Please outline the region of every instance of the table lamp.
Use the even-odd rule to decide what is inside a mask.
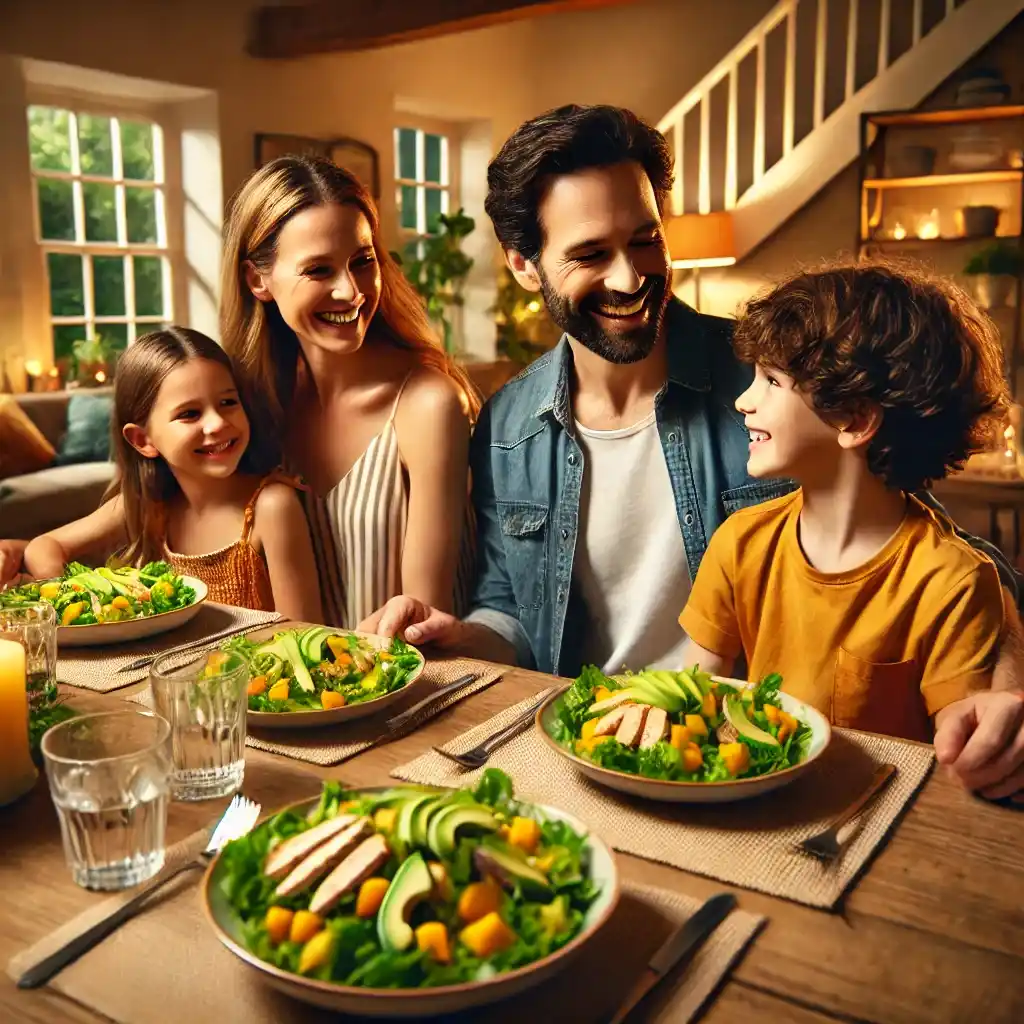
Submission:
[[[37,778],[37,771],[30,754],[28,730],[28,709],[25,649],[21,643],[0,637],[0,807],[12,803],[31,789]]]
[[[716,212],[704,214],[687,214],[667,219],[665,223],[666,239],[673,269],[692,269],[694,274],[695,294],[695,309],[700,310],[700,269],[704,268],[729,266],[736,263],[735,246],[732,217],[730,212]]]

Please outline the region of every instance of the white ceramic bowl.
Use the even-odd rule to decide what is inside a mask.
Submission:
[[[536,727],[551,747],[573,764],[575,768],[594,781],[624,793],[662,802],[683,803],[718,803],[731,802],[761,795],[786,785],[808,770],[826,749],[831,739],[831,725],[820,712],[785,693],[780,693],[780,703],[785,710],[810,726],[812,733],[807,759],[792,767],[772,774],[752,778],[718,782],[693,782],[658,780],[602,767],[587,759],[577,756],[555,740],[552,735],[556,717],[554,707],[556,701],[567,691],[567,686],[543,702],[536,715]],[[735,680],[723,680],[743,687],[750,684]]]
[[[188,606],[157,614],[123,621],[82,625],[58,626],[57,633],[58,645],[65,648],[117,644],[139,640],[173,630],[189,622],[197,613],[207,598],[207,585],[200,580],[189,576],[182,576],[183,582],[195,591],[195,600]]]
[[[486,981],[430,988],[404,989],[376,989],[346,986],[303,977],[283,970],[258,958],[244,947],[239,926],[219,886],[219,856],[208,868],[203,885],[202,899],[207,918],[219,940],[262,979],[283,993],[308,1004],[359,1017],[422,1018],[455,1013],[473,1007],[492,1003],[531,988],[564,969],[609,920],[619,900],[619,879],[614,856],[609,848],[572,815],[549,806],[533,805],[547,819],[565,821],[581,834],[587,834],[591,878],[600,885],[601,893],[587,911],[581,931],[566,945],[548,957],[521,968],[494,976]],[[293,806],[293,810],[307,810],[316,805],[314,799]]]
[[[425,666],[425,660],[421,652],[410,646],[420,658],[420,665],[412,672],[404,685],[398,689],[375,699],[331,709],[315,709],[280,712],[247,711],[247,723],[249,727],[258,729],[269,728],[315,728],[358,719],[374,714],[394,703],[408,692],[421,676]],[[338,630],[337,632],[352,633],[366,640],[378,649],[387,648],[391,639],[352,630]]]

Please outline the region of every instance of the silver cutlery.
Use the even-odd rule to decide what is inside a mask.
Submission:
[[[437,753],[468,770],[480,768],[486,763],[495,749],[513,737],[532,721],[538,708],[558,687],[550,687],[539,694],[524,711],[511,722],[486,738],[474,748],[462,754],[452,754],[438,747],[431,748]]]
[[[60,971],[96,945],[139,911],[146,901],[169,881],[188,870],[205,867],[211,858],[229,841],[240,838],[252,830],[260,814],[261,806],[240,794],[235,796],[220,818],[211,829],[206,847],[194,858],[162,872],[145,884],[124,904],[22,974],[16,984],[23,989],[35,988],[44,984]]]
[[[466,687],[479,678],[479,673],[469,673],[434,691],[411,707],[387,720],[384,725],[386,732],[376,739],[373,743],[385,742],[392,738],[421,712],[426,708],[441,699]]]
[[[615,1012],[610,1024],[621,1024],[666,974],[673,970],[680,962],[692,960],[696,953],[736,906],[736,898],[730,893],[721,893],[710,898],[662,944],[649,961],[643,975],[636,982],[628,995]]]
[[[894,764],[885,763],[877,767],[867,788],[839,815],[821,832],[803,840],[797,845],[797,849],[828,862],[837,860],[845,846],[859,827],[860,822],[849,824],[864,808],[896,775],[897,769]]]
[[[239,634],[256,630],[263,627],[250,623],[245,625],[232,627],[194,641],[189,642],[148,655],[139,658],[132,662],[117,669],[117,673],[134,672],[147,668],[156,660],[165,656],[188,653],[199,653],[207,647]]]

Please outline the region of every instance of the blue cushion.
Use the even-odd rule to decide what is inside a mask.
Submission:
[[[110,436],[113,401],[110,395],[75,394],[68,401],[68,428],[56,458],[56,465],[107,461],[110,457]]]

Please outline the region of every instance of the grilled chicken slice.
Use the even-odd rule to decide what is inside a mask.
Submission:
[[[716,736],[718,744],[731,743],[736,742],[739,738],[739,734],[735,726],[728,722],[724,722],[716,728]]]
[[[320,885],[312,896],[309,908],[313,913],[322,914],[329,910],[348,892],[352,890],[381,867],[388,859],[390,852],[385,838],[379,834],[374,834],[365,840],[336,867]]]
[[[598,736],[612,735],[617,731],[622,721],[626,711],[626,707],[620,707],[613,710],[599,719],[595,728],[593,735]]]
[[[650,748],[663,739],[669,732],[668,713],[662,709],[651,707],[646,716],[639,745],[641,749]]]
[[[292,870],[276,889],[275,896],[280,897],[290,896],[310,886],[338,864],[372,828],[368,818],[360,818],[314,850]]]
[[[627,746],[636,746],[643,732],[644,722],[648,712],[652,709],[650,705],[636,704],[627,707],[621,723],[616,733],[616,739]]]
[[[349,814],[340,814],[302,833],[283,841],[269,852],[264,867],[264,874],[275,880],[283,878],[308,854],[324,842],[356,821],[358,816]]]

